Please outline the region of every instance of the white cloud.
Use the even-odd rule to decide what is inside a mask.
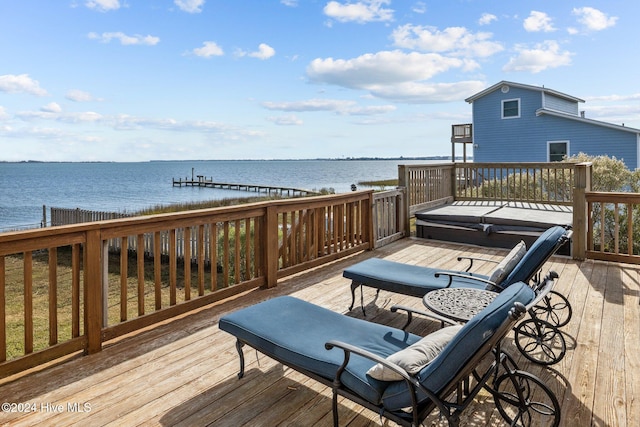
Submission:
[[[419,14],[423,14],[427,12],[427,7],[425,3],[421,1],[417,1],[413,6],[411,10],[415,13]]]
[[[335,1],[331,1],[327,3],[323,10],[326,15],[340,22],[353,22],[362,23],[378,21],[389,21],[393,20],[393,16],[394,10],[382,7],[391,3],[391,0],[360,0],[362,1],[342,3]]]
[[[552,32],[556,30],[553,26],[552,19],[546,13],[537,11],[531,11],[530,15],[524,21],[523,25],[526,31],[531,32]]]
[[[66,99],[76,102],[85,102],[98,101],[101,99],[96,98],[89,93],[81,90],[73,89],[74,90],[69,90],[65,96]]]
[[[208,58],[215,56],[220,56],[224,55],[223,49],[214,42],[212,41],[205,41],[202,47],[193,49],[192,53],[197,56],[201,57]]]
[[[119,40],[122,45],[156,45],[160,41],[159,37],[149,35],[145,36],[139,35],[132,35],[134,36],[127,35],[121,32],[107,32],[100,34],[94,32],[88,34],[89,39],[96,40],[105,43],[109,43],[113,39]]]
[[[287,102],[266,102],[262,103],[263,107],[270,110],[275,110],[291,112],[313,112],[324,111],[333,112],[343,115],[358,115],[356,116],[385,114],[396,110],[397,107],[392,105],[372,106],[358,106],[355,101],[328,99],[310,99],[310,100]]]
[[[303,124],[303,121],[294,115],[288,115],[284,116],[270,116],[265,119],[277,125],[284,126],[298,126]]]
[[[324,111],[344,111],[355,106],[355,101],[324,99],[309,99],[311,100],[287,102],[263,102],[261,105],[265,108],[272,110],[295,112]]]
[[[6,111],[6,109],[2,106],[0,106],[0,121],[9,119],[10,116],[9,115]]]
[[[298,0],[280,0],[280,3],[286,6],[291,7],[297,7],[298,5]]]
[[[27,93],[39,96],[44,96],[48,95],[47,91],[39,86],[39,82],[30,78],[28,74],[13,75],[10,74],[6,75],[0,75],[0,92],[11,93]]]
[[[595,96],[585,97],[584,99],[587,101],[606,101],[610,102],[629,101],[640,101],[640,93],[634,93],[636,94],[624,95],[619,95],[613,94],[615,95]]]
[[[42,107],[41,107],[40,111],[45,112],[54,113],[58,113],[62,112],[62,108],[59,104],[55,102],[52,102],[48,104]]]
[[[204,7],[205,0],[174,0],[174,2],[182,11],[190,13],[200,13],[202,10],[203,5]]]
[[[522,45],[516,45],[517,56],[511,58],[508,64],[503,67],[503,71],[507,72],[520,71],[527,71],[533,73],[537,73],[547,69],[570,65],[572,53],[568,51],[561,51],[560,45],[555,41],[549,40],[536,45],[532,48]]]
[[[375,97],[394,100],[399,102],[420,103],[442,102],[463,99],[471,93],[482,90],[484,82],[467,82],[432,84],[425,81],[445,71],[457,68],[467,71],[477,68],[478,64],[472,60],[448,57],[434,53],[404,53],[400,51],[384,51],[373,54],[367,54],[350,60],[314,59],[307,68],[307,74],[312,82],[331,84],[353,89],[365,90]]]
[[[397,107],[393,105],[382,105],[380,106],[375,106],[355,107],[348,110],[347,114],[354,116],[369,116],[386,114],[397,110]]]
[[[616,24],[618,17],[610,17],[599,10],[591,7],[583,7],[581,8],[575,8],[572,10],[572,14],[577,16],[579,22],[585,26],[587,30],[598,31],[614,26]]]
[[[494,21],[497,21],[497,16],[493,14],[487,13],[483,13],[478,21],[479,26],[480,25],[488,25]]]
[[[413,82],[405,82],[393,85],[383,85],[371,86],[369,89],[371,93],[377,97],[410,104],[427,104],[434,103],[455,102],[465,98],[486,88],[486,83],[479,81],[462,81],[451,83],[432,83],[411,81]]]
[[[441,31],[434,27],[426,26],[415,26],[411,24],[407,24],[399,27],[393,31],[391,36],[396,46],[407,49],[414,49],[426,52],[446,52],[453,56],[474,57],[487,57],[503,50],[503,46],[497,42],[491,41],[492,33],[486,32],[479,32],[474,34],[464,27],[450,27]]]
[[[397,50],[395,51],[384,51],[373,54],[366,54],[353,59],[346,60],[329,58],[313,60],[307,68],[307,74],[312,81],[319,83],[327,83],[355,89],[366,89],[372,85],[381,85],[420,80],[425,80],[453,68],[472,68],[469,61],[456,58],[452,58],[433,53],[420,53],[416,52],[406,53]]]
[[[25,121],[40,120],[50,120],[59,122],[72,124],[93,123],[102,122],[105,117],[98,113],[89,111],[85,112],[76,112],[64,113],[60,107],[55,102],[41,108],[40,111],[32,111],[20,112],[16,114],[16,117]]]
[[[118,10],[121,6],[119,0],[89,0],[85,2],[87,8],[96,10],[102,12],[106,12],[112,10]]]
[[[274,56],[275,54],[275,50],[270,46],[262,42],[259,46],[259,50],[254,52],[249,53],[248,56],[264,60],[268,59]]]

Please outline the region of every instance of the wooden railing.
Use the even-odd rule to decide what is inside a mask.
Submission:
[[[397,189],[374,193],[373,198],[373,226],[375,238],[375,248],[380,247],[399,239],[405,237],[405,223],[407,219],[405,212],[404,193],[404,189],[400,188]]]
[[[0,234],[0,377],[6,376],[73,353],[93,353],[100,351],[104,342],[216,301],[254,288],[275,286],[279,278],[374,247],[373,192],[361,191],[348,194],[273,201],[178,213],[156,215]],[[120,240],[120,252],[109,251],[108,241]],[[152,250],[136,250],[145,247],[145,241],[152,241]],[[179,258],[178,246],[183,245],[183,256]],[[169,248],[168,256],[161,251],[167,244]]]
[[[555,162],[551,163],[455,163],[455,200],[478,200],[511,201],[551,204],[571,205],[573,201],[574,175],[575,164]]]
[[[452,200],[452,187],[451,180],[454,164],[452,163],[443,163],[441,164],[413,165],[399,165],[398,169],[399,186],[406,190],[405,204],[408,206],[407,213],[412,216],[416,211],[436,205],[445,203]]]
[[[586,196],[588,225],[587,226],[587,245],[586,254],[587,258],[616,262],[640,264],[640,227],[638,219],[640,215],[640,193],[618,193],[588,192]]]
[[[415,212],[458,200],[516,202],[565,205],[571,205],[573,209],[573,234],[572,253],[575,258],[584,259],[587,253],[587,206],[585,196],[591,189],[591,177],[592,169],[590,163],[470,163],[464,162],[421,165],[400,165],[398,174],[399,185],[406,190],[405,209],[407,217],[405,224],[405,235],[411,235],[410,220]]]

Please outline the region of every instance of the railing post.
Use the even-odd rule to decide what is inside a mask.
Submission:
[[[374,216],[373,211],[375,204],[374,200],[373,191],[369,192],[368,205],[368,209],[365,210],[366,214],[365,223],[366,229],[367,235],[368,233],[367,239],[369,243],[368,250],[373,250],[375,247],[377,237],[377,233],[374,232],[374,227],[378,228],[374,224]]]
[[[265,247],[264,254],[264,264],[266,281],[265,286],[268,288],[275,287],[277,283],[279,248],[278,217],[278,213],[276,207],[272,205],[266,207],[265,222],[265,227],[263,227]]]
[[[453,201],[455,201],[456,200],[458,184],[457,179],[457,163],[453,160],[452,165],[452,166],[450,170],[450,197],[451,195]]]
[[[85,303],[85,317],[86,323],[85,327],[88,343],[86,351],[90,354],[101,351],[102,342],[103,302],[102,304],[103,295],[102,272],[102,243],[100,229],[87,231],[84,259]]]
[[[587,228],[587,212],[586,193],[591,191],[591,186],[592,164],[588,162],[576,164],[575,171],[575,184],[573,194],[573,225],[572,248],[572,255],[574,259],[580,260],[584,260],[586,256]]]
[[[404,231],[406,237],[411,236],[411,221],[410,206],[411,200],[409,182],[409,170],[406,165],[398,165],[398,186],[404,189],[403,206],[403,212],[405,216],[404,225]]]
[[[396,231],[403,231],[403,236],[407,237],[406,230],[406,224],[409,222],[408,217],[408,213],[406,203],[406,191],[407,191],[405,187],[398,187],[399,193],[397,197],[396,203],[397,209],[396,217],[398,222]]]

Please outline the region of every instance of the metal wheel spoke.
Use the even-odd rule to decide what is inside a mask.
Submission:
[[[565,326],[570,320],[572,316],[572,309],[568,300],[561,294],[551,290],[548,295],[544,297],[540,303],[532,308],[532,310],[538,318],[550,323],[557,327]]]
[[[558,426],[560,421],[560,405],[552,391],[538,378],[527,372],[518,370],[503,373],[496,381],[495,390],[495,403],[500,414],[510,425],[519,427]]]

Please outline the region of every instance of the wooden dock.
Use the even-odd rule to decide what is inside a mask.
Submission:
[[[181,178],[177,179],[173,178],[172,183],[174,187],[176,186],[180,187],[184,186],[216,188],[229,190],[246,191],[251,191],[259,193],[273,194],[291,196],[307,196],[318,195],[319,193],[311,190],[289,187],[252,184],[232,183],[214,182],[212,178],[208,179],[202,175],[197,175],[195,179]]]

